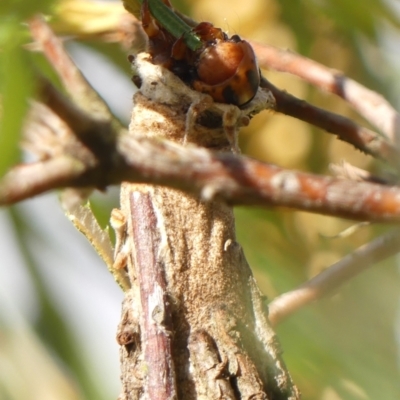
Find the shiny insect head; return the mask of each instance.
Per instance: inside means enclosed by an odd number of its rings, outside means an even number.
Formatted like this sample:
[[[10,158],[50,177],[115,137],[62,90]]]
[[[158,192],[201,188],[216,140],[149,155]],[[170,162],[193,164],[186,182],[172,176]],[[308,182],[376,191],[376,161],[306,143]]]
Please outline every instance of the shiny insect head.
[[[252,100],[256,94],[260,84],[260,73],[255,54],[249,43],[243,40],[237,35],[229,37],[220,29],[207,22],[200,23],[194,27],[190,27],[178,38],[172,34],[152,15],[148,0],[142,0],[141,17],[143,28],[148,37],[148,50],[152,58],[153,63],[167,68],[197,91],[210,95],[216,102],[232,104],[239,106],[243,106]],[[189,36],[199,42],[191,48],[187,45]],[[161,0],[167,7],[172,10],[169,0]]]

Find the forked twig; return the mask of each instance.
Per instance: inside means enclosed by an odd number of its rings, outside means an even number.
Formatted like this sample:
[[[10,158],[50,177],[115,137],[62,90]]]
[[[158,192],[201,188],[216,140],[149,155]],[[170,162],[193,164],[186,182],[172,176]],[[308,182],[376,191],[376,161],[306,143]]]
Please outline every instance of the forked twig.
[[[276,102],[276,111],[293,117],[302,120],[336,135],[342,140],[351,144],[356,148],[364,152],[387,162],[396,168],[400,170],[400,149],[387,139],[368,129],[360,126],[350,119],[312,105],[311,104],[275,87],[272,83],[264,79],[262,82],[262,86],[269,89],[274,95]]]
[[[49,26],[40,15],[37,15],[29,20],[29,26],[31,35],[40,46],[44,54],[58,75],[64,88],[65,89],[75,105],[79,106],[82,110],[90,113],[92,117],[96,117],[102,120],[112,120],[117,123],[116,119],[112,114],[106,104],[92,87],[74,63],[66,51],[60,39],[56,37]]]
[[[251,43],[256,53],[261,67],[273,69],[278,71],[290,73],[299,77],[319,88],[337,95],[347,101],[355,110],[380,131],[390,140],[394,143],[399,144],[400,128],[400,115],[386,99],[381,95],[365,87],[359,83],[347,77],[340,71],[329,68],[315,61],[300,55],[292,51],[282,49],[269,45],[252,42]]]

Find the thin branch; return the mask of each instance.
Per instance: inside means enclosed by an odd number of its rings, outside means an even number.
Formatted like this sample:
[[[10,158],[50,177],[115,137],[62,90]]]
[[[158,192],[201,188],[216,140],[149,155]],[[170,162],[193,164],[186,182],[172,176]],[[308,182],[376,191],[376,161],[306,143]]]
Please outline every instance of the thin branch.
[[[337,95],[345,100],[350,104],[370,123],[383,133],[394,143],[399,144],[400,134],[400,115],[384,97],[377,93],[366,88],[357,82],[345,76],[342,72],[332,69],[291,51],[277,48],[273,46],[251,42],[256,53],[261,67],[268,68],[283,72],[287,72],[300,77],[310,83],[324,90]]]
[[[86,169],[85,165],[70,157],[66,156],[61,156],[56,158],[41,162],[16,166],[5,175],[0,183],[0,206],[10,205],[46,192],[55,189],[67,186],[81,175]]]
[[[272,324],[276,325],[280,323],[286,318],[298,311],[300,309],[327,295],[357,275],[378,262],[396,254],[400,251],[400,230],[395,230],[374,240],[358,249],[354,252],[348,255],[309,281],[299,287],[276,298],[269,304],[269,318]]]
[[[321,128],[330,133],[336,134],[338,138],[353,145],[353,146],[367,154],[369,154],[391,164],[398,169],[400,169],[400,149],[383,137],[374,132],[369,129],[360,126],[350,119],[328,111],[312,105],[305,101],[301,100],[290,94],[277,88],[271,83],[265,79],[262,79],[262,86],[270,90],[274,96],[276,101],[276,111],[299,119]]]
[[[106,119],[113,120],[115,119],[106,104],[92,87],[74,63],[65,50],[61,40],[57,38],[49,26],[39,14],[29,20],[29,26],[31,34],[58,75],[65,89],[75,104],[77,104],[81,109],[102,120]]]
[[[55,88],[53,84],[44,77],[38,77],[37,82],[39,97],[43,103],[45,105],[62,120],[66,122],[75,135],[82,138],[90,132],[97,131],[99,127],[98,121],[94,118],[92,114],[85,111],[78,107],[75,102],[62,94]],[[104,118],[100,123],[104,126],[107,124],[108,118]]]

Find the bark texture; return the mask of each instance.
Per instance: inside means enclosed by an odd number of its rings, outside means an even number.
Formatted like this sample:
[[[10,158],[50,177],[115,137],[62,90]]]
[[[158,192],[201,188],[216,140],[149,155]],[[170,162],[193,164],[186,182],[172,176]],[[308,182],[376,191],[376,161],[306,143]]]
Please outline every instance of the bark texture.
[[[282,360],[279,345],[268,321],[266,307],[235,235],[235,226],[232,208],[221,202],[212,199],[213,187],[206,188],[201,198],[173,189],[148,185],[137,185],[125,183],[121,191],[121,209],[126,219],[126,233],[127,265],[132,288],[126,292],[117,338],[121,346],[122,392],[119,400],[160,399],[281,399],[298,400],[299,393],[293,384]],[[149,136],[162,136],[178,142],[186,141],[223,151],[236,150],[236,129],[257,112],[271,104],[269,93],[261,91],[247,109],[241,110],[233,106],[215,104],[206,96],[191,90],[172,74],[148,62],[146,55],[139,55],[133,64],[142,82],[141,90],[135,96],[129,135],[147,131]]]

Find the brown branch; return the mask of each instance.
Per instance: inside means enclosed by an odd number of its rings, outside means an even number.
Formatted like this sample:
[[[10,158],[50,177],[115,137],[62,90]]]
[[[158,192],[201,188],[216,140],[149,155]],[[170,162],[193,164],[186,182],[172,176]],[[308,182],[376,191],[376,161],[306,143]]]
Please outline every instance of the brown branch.
[[[77,136],[82,138],[88,134],[88,132],[96,132],[99,127],[96,120],[94,119],[93,115],[86,112],[80,108],[71,100],[63,95],[44,77],[38,77],[37,81],[38,95],[44,105],[46,106],[63,121],[67,123],[72,132]],[[102,122],[103,127],[108,119],[106,117]]]
[[[282,206],[330,215],[340,216],[360,220],[396,222],[400,221],[400,188],[383,186],[366,182],[355,182],[293,171],[266,164],[244,157],[223,153],[215,153],[202,148],[185,147],[158,139],[144,138],[133,138],[126,135],[120,135],[114,144],[107,139],[102,144],[100,135],[93,149],[87,146],[75,163],[66,164],[69,170],[65,167],[59,174],[60,181],[56,182],[57,171],[48,167],[62,161],[50,160],[15,168],[8,173],[0,185],[0,204],[5,205],[57,187],[96,187],[101,188],[124,181],[153,183],[172,187],[199,194],[205,199],[218,198],[232,204],[239,204],[273,206]],[[85,156],[90,149],[89,166],[85,162]],[[39,180],[38,170],[42,173]],[[84,170],[81,163],[87,166]],[[75,151],[70,157],[75,156]]]
[[[277,88],[271,83],[264,78],[261,85],[270,90],[274,95],[276,102],[276,111],[304,121],[321,128],[330,133],[336,134],[338,138],[351,144],[358,149],[391,164],[398,169],[400,168],[400,150],[386,139],[369,129],[360,126],[350,119],[328,111],[312,105],[303,100],[301,100],[290,94]]]
[[[327,295],[357,275],[378,262],[396,254],[400,251],[400,230],[395,230],[370,242],[342,259],[301,286],[274,299],[269,306],[269,316],[270,322],[274,325],[280,324],[283,320],[296,312],[300,309]]]
[[[123,138],[127,143],[125,159],[131,167],[144,168],[143,173],[148,177],[153,176],[159,179],[163,174],[166,179],[165,184],[202,194],[203,198],[209,199],[217,196],[231,204],[282,206],[331,215],[346,217],[353,219],[376,221],[399,221],[400,209],[399,188],[382,186],[365,182],[356,182],[286,170],[273,165],[266,164],[244,157],[208,152],[203,149],[188,149],[184,152],[173,145],[165,143],[162,152],[172,160],[179,155],[179,161],[165,164],[161,153],[153,153],[153,144],[148,148],[149,153],[140,163],[135,156],[139,150],[134,142]],[[140,143],[141,151],[146,151],[147,141]],[[125,180],[130,180],[128,175]]]
[[[383,133],[394,143],[399,143],[400,129],[400,115],[383,96],[366,88],[353,80],[347,77],[341,72],[327,67],[314,61],[288,50],[280,49],[273,46],[251,42],[256,53],[261,67],[273,69],[278,71],[291,73],[324,90],[337,95],[344,99],[356,109],[359,114]]]

